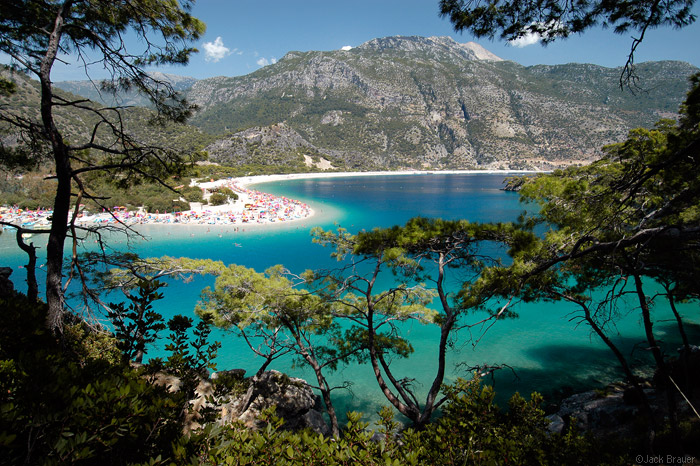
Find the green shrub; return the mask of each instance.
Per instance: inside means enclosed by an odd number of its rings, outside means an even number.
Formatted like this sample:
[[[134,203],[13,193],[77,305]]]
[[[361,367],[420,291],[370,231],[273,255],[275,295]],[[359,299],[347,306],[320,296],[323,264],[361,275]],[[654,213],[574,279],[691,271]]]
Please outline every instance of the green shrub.
[[[222,188],[218,188],[215,192],[226,196],[228,199],[233,200],[237,200],[239,195],[229,188],[225,187],[220,187]]]
[[[189,202],[185,202],[180,200],[174,200],[172,204],[170,211],[181,212],[188,211],[190,210],[190,206]]]
[[[462,465],[466,464],[571,465],[585,465],[606,463],[615,464],[617,460],[612,454],[610,458],[604,458],[591,441],[571,430],[561,435],[549,432],[547,428],[549,424],[541,407],[542,396],[533,392],[530,401],[526,400],[517,393],[509,400],[509,411],[503,412],[494,403],[495,392],[492,387],[482,385],[479,380],[466,381],[459,379],[455,385],[446,388],[447,402],[444,409],[443,416],[419,432],[408,432],[405,437],[407,448],[420,452],[419,457],[421,464]]]
[[[209,204],[213,206],[216,206],[226,204],[228,201],[228,197],[225,195],[217,192],[212,194],[209,199]]]
[[[135,370],[115,356],[116,340],[101,334],[91,336],[89,328],[79,323],[68,327],[68,336],[61,342],[44,329],[46,306],[19,296],[0,300],[0,456],[5,464],[133,464],[342,465],[423,465],[508,464],[529,465],[624,464],[615,448],[597,449],[591,441],[571,430],[560,435],[547,432],[547,420],[540,406],[542,398],[534,393],[529,401],[516,394],[510,399],[509,410],[503,413],[494,403],[494,390],[475,381],[460,381],[446,388],[442,416],[419,431],[409,429],[399,433],[390,408],[381,409],[377,441],[359,413],[348,413],[348,423],[339,438],[333,440],[308,431],[288,432],[272,411],[264,414],[267,427],[255,432],[240,425],[218,426],[212,423],[184,437],[182,433],[184,408],[196,380],[191,376],[211,366],[219,343],[209,344],[209,322],[201,321],[192,332],[193,320],[179,315],[169,321],[171,356],[146,368],[151,372],[159,368],[175,372],[188,387],[175,394],[150,383],[143,370]],[[217,382],[216,395],[231,387],[242,393],[246,382],[234,374]],[[693,431],[687,438],[697,438],[697,427]],[[113,354],[105,359],[99,354]]]
[[[180,190],[181,195],[186,201],[191,202],[203,202],[203,196],[202,189],[198,187],[194,186],[189,186],[191,187],[186,187]]]
[[[106,359],[84,356],[95,352],[83,346],[86,340],[92,344],[96,339],[76,340],[69,338],[59,341],[44,329],[46,306],[42,303],[31,302],[22,296],[0,300],[0,437],[0,456],[5,464],[124,464],[150,461],[159,456],[164,459],[174,456],[174,448],[185,456],[189,450],[188,442],[182,437],[182,426],[178,421],[182,406],[181,401],[163,387],[154,386],[127,364],[113,363]]]

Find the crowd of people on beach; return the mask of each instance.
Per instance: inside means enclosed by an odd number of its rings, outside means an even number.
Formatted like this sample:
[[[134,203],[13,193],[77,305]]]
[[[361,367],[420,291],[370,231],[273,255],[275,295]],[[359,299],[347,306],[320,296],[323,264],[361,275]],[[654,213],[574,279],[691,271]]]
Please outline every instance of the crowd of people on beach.
[[[280,197],[247,188],[238,184],[233,178],[216,185],[229,188],[239,196],[238,200],[219,206],[203,205],[199,203],[191,203],[192,210],[167,212],[148,212],[143,208],[133,211],[121,206],[115,206],[111,211],[91,212],[86,208],[81,208],[75,223],[86,226],[103,224],[122,223],[127,225],[148,224],[232,225],[239,224],[266,224],[291,221],[308,217],[314,213],[307,204],[285,197]],[[0,208],[0,222],[20,226],[27,229],[38,229],[50,226],[53,211],[49,209],[30,210],[4,206]],[[205,196],[210,194],[208,188],[203,188]],[[12,228],[7,225],[3,228]]]

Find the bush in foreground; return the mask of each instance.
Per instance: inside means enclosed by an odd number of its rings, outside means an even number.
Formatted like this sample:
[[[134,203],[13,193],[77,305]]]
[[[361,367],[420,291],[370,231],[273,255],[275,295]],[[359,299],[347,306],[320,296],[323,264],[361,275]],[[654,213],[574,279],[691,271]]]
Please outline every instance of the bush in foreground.
[[[407,430],[400,432],[389,408],[382,409],[377,432],[370,431],[359,413],[352,413],[339,439],[331,439],[308,431],[294,432],[281,429],[281,422],[270,413],[265,429],[253,431],[239,425],[223,426],[212,424],[189,435],[183,434],[183,410],[188,401],[182,393],[171,393],[150,383],[143,371],[135,370],[116,353],[116,340],[103,334],[89,335],[81,322],[68,327],[67,336],[60,342],[44,329],[46,306],[19,296],[0,300],[0,456],[6,464],[207,464],[256,465],[343,465],[586,464],[615,463],[614,455],[606,459],[584,438],[571,431],[564,435],[549,434],[538,394],[528,401],[516,394],[511,400],[509,412],[504,413],[493,404],[494,391],[476,381],[461,381],[447,389],[448,400],[441,417],[421,431]]]

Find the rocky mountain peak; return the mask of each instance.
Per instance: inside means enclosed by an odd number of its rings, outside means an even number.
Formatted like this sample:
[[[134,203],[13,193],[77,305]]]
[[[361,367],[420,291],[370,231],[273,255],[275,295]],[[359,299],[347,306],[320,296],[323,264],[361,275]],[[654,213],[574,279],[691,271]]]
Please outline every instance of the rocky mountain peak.
[[[503,60],[483,47],[473,42],[462,44],[447,36],[435,36],[431,37],[411,36],[393,36],[388,37],[373,39],[357,47],[358,50],[372,51],[381,53],[402,52],[420,52],[425,53],[432,57],[437,58],[447,55],[452,55],[463,59],[472,60],[501,61]]]
[[[465,43],[458,43],[458,46],[464,49],[469,51],[475,55],[477,59],[487,61],[503,61],[503,59],[499,57],[477,43],[472,41]]]

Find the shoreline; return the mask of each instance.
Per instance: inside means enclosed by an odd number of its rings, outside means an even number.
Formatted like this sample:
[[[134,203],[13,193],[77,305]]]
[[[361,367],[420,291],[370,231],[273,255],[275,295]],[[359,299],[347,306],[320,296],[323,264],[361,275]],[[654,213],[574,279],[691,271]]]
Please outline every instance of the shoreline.
[[[347,177],[380,176],[435,175],[466,174],[501,174],[506,175],[547,173],[547,171],[539,170],[476,170],[412,170],[390,171],[348,172],[315,172],[284,174],[264,175],[255,175],[231,178],[236,181],[242,186],[251,186],[257,184],[279,181],[310,179],[321,179]]]
[[[129,227],[136,227],[140,225],[168,225],[205,227],[220,226],[231,228],[249,227],[254,228],[283,225],[309,219],[317,213],[308,204],[282,196],[276,196],[249,188],[254,185],[279,181],[352,177],[437,175],[454,174],[495,174],[510,175],[544,173],[536,170],[451,170],[441,171],[419,170],[397,171],[339,172],[316,172],[235,177],[206,182],[193,182],[193,186],[199,187],[204,191],[206,199],[216,188],[228,187],[238,195],[239,199],[233,202],[217,206],[206,205],[202,203],[190,203],[190,210],[182,212],[149,213],[140,209],[136,211],[129,211],[118,209],[111,212],[82,213],[76,223],[83,226],[118,225],[122,223]],[[49,226],[48,218],[53,214],[50,210],[26,211],[21,209],[3,208],[0,212],[0,219],[14,223],[30,230],[36,227],[44,228]]]

